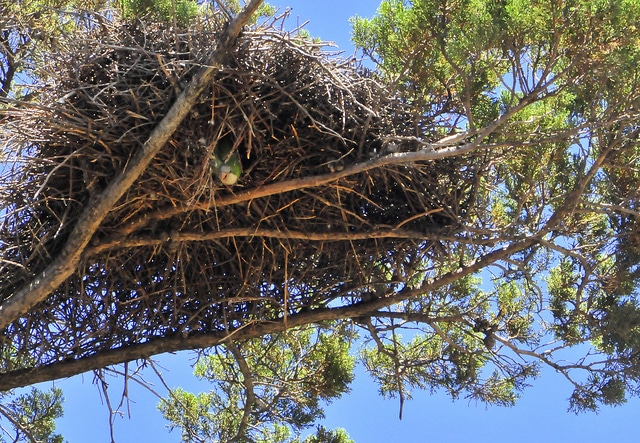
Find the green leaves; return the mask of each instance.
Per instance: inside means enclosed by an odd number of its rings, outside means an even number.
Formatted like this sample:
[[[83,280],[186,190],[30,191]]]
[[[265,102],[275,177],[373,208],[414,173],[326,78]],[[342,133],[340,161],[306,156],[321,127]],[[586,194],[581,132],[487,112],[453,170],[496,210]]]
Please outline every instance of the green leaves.
[[[348,385],[353,378],[354,359],[349,354],[349,343],[336,334],[315,333],[311,328],[291,330],[282,335],[265,337],[215,349],[212,354],[202,357],[195,367],[195,374],[210,381],[214,387],[211,392],[195,395],[176,388],[158,407],[172,426],[181,428],[184,441],[237,441],[286,442],[323,416],[321,401],[328,402],[348,391]],[[329,441],[346,441],[340,432],[330,433],[323,431],[318,436],[318,442]]]
[[[378,337],[378,347],[366,347],[360,352],[366,369],[379,385],[380,393],[385,397],[401,399],[401,408],[404,401],[411,399],[411,392],[415,389],[423,389],[433,392],[444,390],[454,399],[462,397],[489,404],[507,406],[513,405],[526,380],[537,373],[535,365],[515,365],[501,364],[496,366],[491,357],[491,350],[485,347],[485,333],[476,333],[441,322],[437,328],[440,333],[426,332],[416,334],[411,340],[405,341],[398,335]]]
[[[328,430],[325,428],[320,426],[317,430],[317,433],[306,438],[301,443],[354,443],[354,441],[349,438],[349,436],[345,430],[341,428],[338,428],[334,430]],[[297,443],[296,441],[291,443]]]
[[[55,433],[55,419],[62,417],[63,413],[62,404],[63,400],[62,391],[58,388],[53,388],[47,392],[32,388],[30,392],[9,400],[7,395],[2,395],[3,403],[0,407],[0,415],[8,419],[14,431],[10,434],[4,425],[1,430],[9,437],[9,441],[34,441],[50,443],[60,443],[64,441],[63,436]],[[0,441],[5,441],[1,434]]]
[[[355,17],[353,21],[353,41],[376,62],[384,75],[399,85],[411,101],[425,107],[427,113],[437,115],[444,113],[459,115],[461,123],[473,128],[488,123],[493,114],[486,108],[507,90],[511,97],[523,98],[530,94],[537,99],[552,92],[570,91],[574,101],[573,112],[590,112],[586,104],[593,106],[603,97],[610,105],[632,91],[637,92],[638,33],[632,31],[638,27],[640,14],[637,2],[595,2],[569,1],[561,4],[515,0],[496,2],[481,0],[450,1],[444,0],[418,0],[411,3],[399,0],[382,1],[376,16],[370,19]]]
[[[209,286],[213,294],[230,281],[259,289],[256,299],[287,285],[287,266],[274,261],[274,275],[285,268],[283,279],[248,284],[251,267],[273,248],[295,249],[300,235],[270,219],[267,209],[290,214],[297,220],[309,220],[309,237],[302,240],[311,257],[296,257],[300,269],[321,264],[330,242],[372,243],[343,282],[326,272],[326,286],[299,278],[295,290],[309,293],[283,309],[316,325],[314,316],[350,315],[369,337],[359,356],[385,396],[409,400],[414,389],[436,390],[490,404],[511,405],[542,363],[553,367],[573,385],[570,408],[579,411],[623,403],[628,392],[640,392],[640,304],[637,297],[640,274],[639,196],[640,12],[638,1],[414,0],[385,0],[373,19],[353,18],[353,40],[376,62],[380,81],[409,111],[400,123],[414,132],[393,140],[396,158],[430,152],[446,171],[433,169],[435,190],[411,187],[420,169],[432,161],[416,160],[393,166],[401,179],[384,185],[372,179],[364,189],[351,186],[355,174],[327,184],[339,195],[357,194],[362,200],[351,207],[319,198],[301,213],[286,204],[247,202],[246,212],[257,211],[261,219],[241,226],[233,216],[228,224],[217,224],[217,240],[242,263],[242,272],[229,272]],[[354,365],[347,339],[352,337],[343,325],[333,324],[328,331],[308,327],[221,346],[201,358],[194,372],[213,384],[210,392],[195,394],[176,388],[159,407],[173,428],[180,428],[185,441],[300,442],[302,432],[322,417],[324,404],[348,391]],[[3,95],[8,94],[15,73],[34,65],[55,46],[55,37],[77,25],[58,10],[20,30],[13,23],[43,13],[43,2],[31,2],[3,23]],[[153,20],[186,26],[200,12],[194,0],[119,0],[118,5],[124,20]],[[228,135],[220,139],[210,160],[211,169],[224,185],[235,185],[242,176],[241,140]],[[42,438],[54,438],[48,419],[33,412],[45,409],[55,417],[58,398],[34,394],[15,405],[15,413],[42,423]],[[256,303],[247,324],[230,322],[242,334],[245,326],[288,325],[278,310]],[[166,259],[155,246],[166,243],[168,234],[150,227],[131,242],[154,248],[154,260]],[[357,218],[363,225],[338,232],[331,223],[319,223],[321,213],[336,210],[335,214]],[[349,442],[345,432],[319,429],[305,443]],[[186,226],[179,247],[192,254],[202,242],[196,229]],[[418,228],[414,220],[447,213],[446,230]],[[285,129],[300,143],[293,123],[274,118],[270,132],[276,142]],[[249,230],[263,251],[237,249],[238,238]],[[378,233],[407,242],[401,247],[376,248]],[[428,196],[434,207],[413,208],[407,192]],[[229,290],[220,310],[242,305]],[[450,144],[436,142],[463,130],[466,136]],[[361,145],[387,142],[363,133]],[[226,5],[233,14],[241,8],[234,0]],[[297,105],[301,116],[313,97]],[[333,294],[315,299],[323,286]],[[55,7],[66,8],[78,3],[61,1]],[[204,305],[210,301],[209,289],[201,295]],[[581,352],[573,364],[564,357]],[[256,131],[256,137],[269,137],[269,131]],[[284,162],[291,172],[296,162]],[[6,366],[25,364],[11,360]],[[185,158],[187,167],[198,165]]]
[[[480,179],[481,186],[474,211],[476,223],[465,227],[470,244],[459,249],[475,251],[474,258],[489,250],[480,245],[480,238],[486,238],[490,245],[510,245],[524,238],[536,239],[536,245],[518,253],[497,267],[494,292],[485,292],[486,302],[475,305],[475,345],[464,334],[464,321],[445,329],[437,318],[446,312],[423,311],[439,329],[424,336],[440,344],[441,354],[432,352],[419,372],[423,385],[432,387],[455,386],[459,389],[479,378],[479,369],[496,365],[500,375],[486,377],[482,396],[507,403],[520,375],[529,374],[529,367],[502,366],[487,353],[481,361],[475,357],[483,331],[476,323],[481,320],[491,325],[498,340],[495,352],[520,351],[515,344],[526,346],[535,358],[563,373],[575,385],[571,405],[574,410],[594,410],[598,404],[618,404],[624,399],[625,387],[637,392],[638,301],[637,285],[640,280],[640,252],[637,231],[638,141],[637,117],[640,89],[638,70],[640,6],[637,2],[593,1],[551,2],[511,0],[501,2],[420,0],[383,2],[374,19],[354,18],[354,42],[373,58],[386,78],[398,84],[406,100],[433,118],[432,135],[436,140],[448,132],[478,128],[487,138],[476,140],[483,156],[493,165]],[[398,375],[398,368],[415,359],[412,345],[388,337],[389,342],[365,354],[385,393],[412,388],[411,377]],[[593,377],[573,378],[570,364],[555,363],[553,352],[578,345],[594,347],[579,367]],[[454,363],[453,381],[437,378],[434,370]],[[457,306],[459,314],[471,316],[473,303],[461,298]],[[430,293],[430,307],[436,306],[441,293]],[[561,342],[553,346],[540,344],[555,338]]]
[[[185,26],[198,15],[199,9],[196,0],[117,0],[123,17],[128,20],[145,18],[170,23],[175,19],[179,25]]]

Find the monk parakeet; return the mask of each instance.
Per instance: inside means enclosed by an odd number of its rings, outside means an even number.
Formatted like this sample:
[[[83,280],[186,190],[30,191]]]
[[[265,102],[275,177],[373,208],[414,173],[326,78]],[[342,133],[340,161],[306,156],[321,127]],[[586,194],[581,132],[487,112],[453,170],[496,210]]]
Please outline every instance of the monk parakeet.
[[[240,157],[237,151],[233,151],[233,140],[228,135],[219,140],[217,145],[214,150],[213,164],[214,172],[223,184],[228,185],[232,185],[237,182],[242,172],[242,166]]]

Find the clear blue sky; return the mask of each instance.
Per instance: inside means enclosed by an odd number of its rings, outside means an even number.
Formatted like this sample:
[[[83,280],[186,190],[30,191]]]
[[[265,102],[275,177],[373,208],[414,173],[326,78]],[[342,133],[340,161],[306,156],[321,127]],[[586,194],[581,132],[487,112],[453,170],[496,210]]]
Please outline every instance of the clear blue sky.
[[[421,393],[414,393],[414,399],[405,404],[403,421],[398,421],[398,403],[394,400],[383,400],[377,393],[377,387],[359,370],[352,393],[326,407],[327,417],[323,424],[330,428],[343,426],[357,443],[434,442],[463,442],[467,443],[502,442],[606,442],[629,443],[639,441],[640,400],[633,400],[621,407],[603,409],[599,415],[591,414],[578,416],[566,412],[571,388],[562,377],[547,369],[513,408],[486,408],[482,405],[470,404],[464,400],[453,402],[444,395]],[[96,386],[92,384],[93,374],[87,374],[55,383],[65,391],[65,417],[58,422],[58,429],[70,443],[109,443],[108,411]],[[279,7],[292,6],[292,23],[311,20],[307,28],[313,35],[335,42],[349,54],[354,51],[349,41],[350,33],[349,17],[357,15],[369,17],[376,11],[379,0],[298,0],[270,2]],[[116,419],[116,442],[121,443],[176,443],[180,441],[179,430],[168,433],[165,422],[155,408],[158,400],[141,388],[130,382],[129,393],[132,403],[122,409],[125,414],[130,410],[131,418]],[[191,375],[192,354],[182,353],[175,355],[164,355],[159,357],[166,379],[173,388],[179,386],[195,391],[199,389],[196,380]],[[114,379],[110,386],[112,402],[118,402],[123,389],[122,380]],[[165,390],[150,372],[147,379],[156,384],[153,388],[164,395]],[[199,384],[200,389],[207,390],[206,384]]]

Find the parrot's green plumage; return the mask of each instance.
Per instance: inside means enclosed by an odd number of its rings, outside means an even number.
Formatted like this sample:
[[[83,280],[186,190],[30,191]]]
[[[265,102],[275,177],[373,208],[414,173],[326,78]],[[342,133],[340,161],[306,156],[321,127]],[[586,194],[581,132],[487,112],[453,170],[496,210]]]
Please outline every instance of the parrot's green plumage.
[[[216,174],[222,183],[226,185],[232,185],[237,182],[242,172],[242,163],[237,151],[233,151],[234,144],[232,137],[226,136],[219,140],[219,141],[213,152],[213,167]]]

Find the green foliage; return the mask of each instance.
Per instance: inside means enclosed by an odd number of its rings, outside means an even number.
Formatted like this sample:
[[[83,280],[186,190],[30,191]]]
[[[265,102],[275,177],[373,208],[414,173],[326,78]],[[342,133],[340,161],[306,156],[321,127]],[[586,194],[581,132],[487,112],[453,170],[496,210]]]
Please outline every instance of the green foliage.
[[[385,0],[372,19],[353,18],[353,41],[376,63],[382,75],[397,86],[403,98],[431,118],[430,136],[435,140],[464,129],[470,142],[484,143],[483,155],[495,164],[480,177],[473,224],[464,228],[470,243],[450,246],[451,263],[435,264],[433,274],[455,270],[456,263],[471,262],[492,250],[483,245],[507,247],[529,237],[537,242],[512,256],[498,267],[492,281],[495,290],[453,300],[451,294],[433,293],[405,305],[403,322],[375,324],[375,331],[402,330],[409,319],[427,316],[431,322],[416,339],[405,344],[395,337],[382,337],[375,348],[363,354],[384,395],[401,394],[414,386],[432,389],[453,386],[478,392],[467,380],[478,380],[481,373],[487,373],[480,398],[508,404],[520,378],[535,373],[536,362],[548,363],[571,380],[575,388],[570,407],[577,411],[597,409],[597,404],[620,404],[627,392],[637,392],[639,363],[637,356],[639,318],[640,246],[637,205],[640,177],[636,166],[640,158],[636,118],[640,94],[640,4],[636,1],[583,1],[553,2],[462,0]],[[572,378],[569,367],[552,358],[556,352],[579,345],[593,348],[579,366],[591,376]],[[531,366],[503,365],[493,355],[499,350],[520,352],[516,345],[526,346],[535,359]],[[429,369],[415,370],[408,362],[421,352]],[[431,342],[432,350],[416,352],[420,338]],[[438,376],[436,368],[455,375],[453,382]],[[483,141],[474,136],[484,131]],[[481,339],[490,352],[482,351]]]
[[[9,400],[6,394],[2,395],[3,404],[0,408],[0,414],[7,418],[13,428],[13,432],[9,432],[6,427],[2,428],[8,440],[5,440],[4,436],[0,434],[0,441],[32,441],[52,443],[60,443],[64,441],[62,435],[55,434],[55,419],[62,417],[63,413],[62,404],[63,400],[62,391],[54,387],[50,391],[44,392],[32,387],[30,392]]]
[[[46,74],[41,65],[45,64],[47,53],[60,50],[60,40],[71,35],[79,28],[85,25],[84,18],[92,11],[99,11],[107,4],[108,0],[0,0],[0,71],[0,99],[9,96],[21,99],[30,99],[34,93],[28,85],[39,78],[44,82]],[[15,84],[19,77],[21,85]]]
[[[348,434],[344,429],[340,428],[333,430],[328,430],[321,426],[319,426],[315,435],[309,436],[302,441],[302,443],[355,443],[350,438]]]
[[[481,126],[497,115],[501,103],[507,106],[517,104],[517,97],[544,87],[549,80],[555,81],[556,91],[563,91],[571,101],[570,111],[577,114],[588,111],[598,100],[616,101],[635,88],[638,56],[638,4],[633,1],[619,2],[571,1],[560,4],[514,0],[496,2],[480,0],[453,1],[439,0],[417,0],[410,3],[402,0],[386,0],[381,3],[377,15],[371,19],[353,18],[353,41],[373,58],[386,76],[399,84],[413,101],[425,106],[431,113],[453,112],[465,116],[470,127]],[[557,120],[562,121],[562,106],[547,106]],[[508,91],[508,102],[498,98]]]
[[[496,405],[513,405],[521,389],[526,386],[525,381],[538,373],[535,365],[503,365],[493,369],[489,356],[491,351],[484,345],[484,335],[476,335],[442,325],[438,329],[443,336],[433,333],[416,335],[406,343],[397,334],[393,337],[378,336],[378,346],[364,348],[361,353],[365,367],[378,383],[383,396],[391,398],[400,397],[403,401],[411,399],[411,392],[415,389],[423,389],[433,392],[442,389],[454,399],[462,397]],[[447,338],[443,340],[445,333]]]
[[[152,19],[170,23],[175,19],[179,25],[184,26],[196,17],[199,11],[198,3],[194,0],[118,0],[122,15],[127,20],[138,18]]]
[[[534,319],[531,312],[535,304],[529,293],[513,281],[498,286],[495,293],[486,293],[481,290],[482,282],[477,276],[468,275],[425,296],[413,298],[400,306],[395,313],[378,313],[367,326],[370,337],[360,354],[365,368],[378,383],[381,395],[390,398],[400,398],[401,402],[411,399],[413,389],[424,389],[432,392],[443,390],[456,400],[461,397],[496,405],[513,405],[519,393],[526,385],[527,381],[537,375],[538,367],[537,363],[513,364],[495,361],[495,333],[507,334],[514,342],[528,343],[537,340],[533,328]],[[409,331],[410,339],[404,341],[399,331]],[[492,305],[491,300],[496,300],[496,306]]]
[[[550,365],[574,385],[569,407],[576,412],[597,410],[600,405],[620,405],[640,387],[640,233],[638,202],[640,150],[637,122],[640,103],[640,3],[630,0],[572,0],[565,2],[510,0],[384,0],[373,19],[353,18],[353,40],[377,65],[380,76],[421,119],[415,138],[426,144],[461,131],[469,132],[463,142],[476,143],[477,148],[454,167],[471,170],[475,184],[473,202],[464,209],[470,221],[438,241],[421,240],[419,249],[444,248],[449,261],[434,263],[421,253],[362,257],[363,266],[371,266],[370,280],[362,283],[374,303],[398,295],[399,302],[387,309],[374,308],[352,320],[368,334],[359,356],[384,396],[408,401],[414,389],[446,392],[454,399],[462,398],[509,407],[543,364]],[[158,406],[172,427],[181,429],[183,441],[241,441],[303,443],[350,443],[346,431],[317,428],[317,433],[302,440],[301,433],[323,416],[322,404],[348,392],[356,359],[348,353],[353,332],[337,322],[327,330],[308,327],[221,346],[199,360],[194,373],[212,384],[211,392],[196,394],[177,388]],[[14,21],[3,19],[4,94],[15,73],[37,63],[62,33],[71,33],[78,24],[61,13],[45,13],[44,1],[2,4]],[[185,25],[213,3],[200,6],[193,0],[118,0],[123,18],[168,21]],[[27,417],[37,426],[39,438],[57,442],[50,418],[57,416],[60,397],[33,393],[12,405],[12,416]],[[585,352],[578,365],[564,360],[562,351]],[[233,0],[220,6],[229,16],[241,10],[240,2]],[[509,247],[526,243],[526,247],[491,261]],[[62,0],[53,7],[74,9],[78,3]],[[31,20],[25,30],[14,26],[17,20]],[[256,16],[273,14],[274,9],[266,5]],[[368,303],[354,296],[350,304]],[[303,30],[300,41],[311,39]],[[399,221],[395,212],[388,220]]]
[[[289,330],[286,334],[265,337],[215,349],[213,353],[202,358],[196,365],[194,374],[211,382],[214,388],[211,392],[195,395],[180,389],[173,390],[168,398],[160,403],[159,407],[172,428],[181,427],[183,441],[238,441],[285,442],[324,416],[320,401],[328,402],[348,391],[348,385],[353,378],[354,358],[349,355],[349,343],[337,334],[315,333],[312,328]],[[321,431],[318,442],[331,441],[342,442],[345,437],[339,432]]]
[[[272,16],[276,13],[277,9],[276,7],[265,2],[266,3],[261,4],[255,14],[255,18]],[[221,6],[222,7],[232,14],[238,14],[242,10],[243,6],[239,0],[225,0]]]

